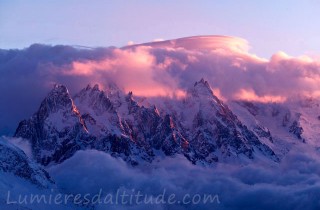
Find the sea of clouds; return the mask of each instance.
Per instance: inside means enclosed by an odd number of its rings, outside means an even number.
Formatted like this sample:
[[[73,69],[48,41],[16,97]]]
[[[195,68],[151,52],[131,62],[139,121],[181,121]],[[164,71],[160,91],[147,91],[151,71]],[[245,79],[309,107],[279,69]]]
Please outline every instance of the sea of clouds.
[[[167,209],[178,210],[189,209],[210,210],[214,209],[229,210],[239,209],[248,210],[279,209],[283,210],[302,209],[320,209],[320,167],[319,154],[306,146],[297,150],[293,150],[278,164],[265,165],[259,164],[254,164],[238,166],[225,164],[218,164],[212,167],[194,166],[183,157],[167,158],[159,160],[151,166],[144,166],[132,167],[121,160],[113,158],[108,154],[96,151],[79,151],[70,159],[60,165],[51,167],[49,171],[60,189],[67,194],[88,194],[95,195],[102,191],[101,197],[113,195],[114,200],[118,190],[134,193],[140,191],[142,195],[146,195],[155,199],[165,191],[165,199],[174,193],[177,203],[134,203],[121,203],[110,202],[97,204],[97,209]],[[187,193],[191,199],[196,195],[217,195],[216,199],[207,203],[179,203]]]
[[[293,149],[284,157],[280,163],[271,162],[267,163],[255,162],[248,164],[240,165],[219,163],[208,167],[193,165],[182,156],[159,158],[151,164],[143,164],[133,167],[122,160],[113,157],[109,154],[94,150],[79,151],[72,157],[61,164],[50,166],[46,168],[55,182],[53,189],[38,189],[27,181],[4,172],[0,172],[0,182],[1,188],[0,205],[4,210],[14,207],[6,204],[8,197],[8,191],[10,191],[10,201],[17,201],[20,195],[29,197],[35,194],[43,195],[47,198],[61,194],[64,200],[68,195],[67,203],[29,203],[21,205],[33,209],[89,209],[87,207],[99,210],[107,209],[118,210],[126,209],[187,210],[209,210],[213,209],[226,210],[264,210],[273,209],[286,210],[299,209],[317,210],[320,206],[320,151],[305,144]],[[12,143],[29,152],[28,145],[21,143],[21,139],[11,139],[5,138]],[[80,195],[82,202],[87,205],[80,205],[74,199],[76,195]],[[215,198],[204,203],[205,196],[211,196]],[[138,191],[141,196],[138,203],[135,199]],[[173,202],[169,203],[169,196],[175,195]],[[125,192],[126,196],[123,203],[121,195]],[[88,195],[87,204],[84,195]],[[132,194],[133,199],[129,201]]]

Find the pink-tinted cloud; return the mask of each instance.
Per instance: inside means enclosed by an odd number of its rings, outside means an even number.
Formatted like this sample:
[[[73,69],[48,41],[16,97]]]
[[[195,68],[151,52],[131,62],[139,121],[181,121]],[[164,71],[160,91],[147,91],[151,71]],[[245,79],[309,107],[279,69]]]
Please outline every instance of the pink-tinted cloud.
[[[181,95],[182,90],[180,90],[173,79],[172,79],[167,71],[170,65],[176,64],[183,69],[185,64],[181,63],[180,61],[173,58],[167,57],[164,62],[156,64],[156,58],[149,52],[150,47],[141,46],[134,49],[128,49],[124,50],[118,49],[114,49],[113,56],[99,61],[86,60],[82,62],[74,61],[70,67],[64,70],[64,74],[72,76],[84,76],[92,78],[96,82],[103,83],[104,78],[108,78],[108,80],[116,83],[123,88],[126,92],[133,91],[135,95],[142,96],[164,96]],[[159,76],[166,80],[166,84],[159,82],[157,78]]]
[[[269,60],[250,53],[248,42],[244,39],[220,36],[203,36],[164,41],[159,41],[137,45],[132,45],[121,48],[108,48],[86,49],[67,46],[57,46],[33,45],[23,50],[0,50],[0,90],[1,100],[0,113],[6,113],[0,117],[1,122],[17,121],[30,115],[45,94],[55,82],[65,84],[74,93],[89,83],[99,83],[102,87],[111,82],[116,83],[127,92],[132,91],[134,95],[150,97],[158,96],[183,97],[188,89],[194,82],[203,78],[208,81],[218,96],[224,100],[245,99],[263,102],[273,101],[280,102],[297,95],[305,95],[317,97],[320,95],[320,63],[316,56],[307,56],[293,57],[281,52],[275,53]],[[25,101],[24,110],[20,110],[17,99]],[[3,122],[0,129],[7,130],[6,126]],[[9,113],[16,113],[14,117]]]
[[[251,89],[245,90],[247,89],[241,89],[234,95],[235,99],[248,101],[252,101],[256,102],[265,103],[272,102],[281,103],[286,101],[286,97],[282,96],[267,95],[259,96]]]
[[[319,62],[307,56],[291,57],[283,52],[276,53],[268,60],[249,53],[248,41],[238,38],[219,36],[204,36],[200,37],[193,37],[128,46],[120,49],[114,49],[112,55],[102,60],[96,60],[76,61],[72,63],[72,68],[65,70],[66,74],[75,75],[86,75],[95,79],[108,78],[121,85],[125,90],[130,91],[142,96],[159,96],[172,95],[176,92],[185,90],[195,81],[203,77],[208,80],[214,89],[219,90],[220,97],[227,99],[242,99],[246,98],[262,102],[273,101],[279,102],[298,93],[312,95],[316,93],[320,87],[319,82],[320,75]]]

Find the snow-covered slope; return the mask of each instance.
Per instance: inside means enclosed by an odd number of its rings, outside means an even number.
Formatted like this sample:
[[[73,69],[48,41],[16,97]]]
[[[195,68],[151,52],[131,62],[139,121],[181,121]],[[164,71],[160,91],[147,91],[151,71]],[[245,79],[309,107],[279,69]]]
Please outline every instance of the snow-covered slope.
[[[243,101],[233,101],[228,103],[230,107],[237,115],[240,120],[260,138],[260,140],[270,147],[278,156],[282,157],[289,151],[293,144],[298,142],[295,135],[289,132],[289,128],[292,123],[289,118],[290,114],[290,110],[285,107],[278,104],[265,104]]]
[[[0,173],[4,174],[5,173],[9,173],[24,179],[29,182],[40,187],[41,188],[45,188],[49,187],[54,184],[48,173],[37,164],[30,160],[24,152],[4,139],[0,137]]]
[[[260,137],[261,141],[268,145],[278,156],[282,157],[288,153],[292,147],[296,147],[303,146],[300,144],[306,144],[312,147],[318,148],[320,145],[319,136],[320,126],[319,113],[320,115],[319,101],[313,98],[301,97],[281,103],[262,103],[246,101],[232,101],[227,103],[233,111],[243,123]]]
[[[287,103],[288,108],[290,109],[293,114],[292,113],[292,118],[296,120],[296,125],[301,128],[295,133],[299,133],[301,138],[302,139],[308,144],[318,147],[320,147],[320,137],[319,139],[320,133],[320,103],[319,99],[314,98],[310,97],[302,97],[298,100],[292,100]]]
[[[46,170],[27,156],[22,150],[12,144],[4,138],[0,137],[0,210],[23,210],[27,209],[34,210],[56,210],[89,209],[85,206],[77,205],[69,201],[57,202],[53,201],[58,195],[61,198],[65,196],[61,190],[56,185],[54,181]]]

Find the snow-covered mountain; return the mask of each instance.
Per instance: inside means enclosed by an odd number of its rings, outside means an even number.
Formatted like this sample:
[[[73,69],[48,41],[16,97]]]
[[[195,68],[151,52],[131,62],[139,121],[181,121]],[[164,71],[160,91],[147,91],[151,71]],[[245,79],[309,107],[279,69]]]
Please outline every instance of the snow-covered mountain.
[[[208,82],[202,79],[190,85],[183,97],[158,97],[148,98],[135,96],[132,92],[126,93],[113,83],[102,88],[97,85],[88,85],[72,97],[64,85],[55,85],[41,103],[37,112],[28,119],[20,122],[14,137],[31,145],[31,159],[24,152],[6,141],[0,141],[0,167],[0,192],[4,195],[11,190],[17,194],[41,193],[46,195],[97,192],[102,185],[106,193],[117,188],[125,189],[136,186],[147,186],[148,190],[154,191],[148,186],[162,186],[166,188],[168,183],[159,177],[173,177],[174,182],[187,179],[191,191],[200,186],[207,188],[209,182],[200,180],[224,178],[210,185],[213,190],[218,185],[222,189],[235,185],[237,190],[241,188],[243,193],[248,191],[251,200],[252,192],[256,193],[268,185],[273,186],[277,197],[279,192],[278,184],[289,192],[296,187],[299,193],[301,186],[314,188],[309,184],[318,179],[318,159],[320,143],[317,139],[320,129],[319,111],[320,102],[313,98],[298,98],[280,103],[264,103],[252,101],[230,101],[222,102],[213,92]],[[94,208],[94,205],[76,205],[69,203],[60,207],[66,209],[80,208],[87,209]],[[0,196],[0,206],[14,208],[18,205],[7,205],[5,196]],[[174,169],[174,174],[168,173],[162,164]],[[190,178],[190,174],[200,173],[202,178]],[[280,196],[287,198],[287,193],[280,192]],[[150,185],[150,174],[155,177]],[[43,206],[35,207],[30,209],[43,209]],[[254,192],[252,186],[260,186]],[[50,177],[45,170],[49,171],[54,181]],[[284,170],[288,175],[281,177]],[[107,180],[105,174],[111,175]],[[9,183],[17,185],[17,189]],[[48,187],[55,188],[50,191]],[[315,194],[320,192],[316,189]]]
[[[12,198],[13,197],[17,198],[18,195],[24,193],[41,193],[48,192],[50,188],[54,188],[54,182],[47,171],[44,170],[40,165],[29,158],[27,156],[22,150],[10,143],[7,139],[0,137],[0,154],[1,152],[0,161],[0,203],[1,209],[28,209],[25,205],[17,204],[17,201]]]
[[[37,163],[31,158],[26,155],[25,152],[13,144],[11,139],[0,137],[0,208],[4,210],[10,210],[15,209],[20,210],[24,209],[41,210],[46,209],[50,210],[59,209],[63,210],[80,209],[89,209],[90,205],[76,205],[70,201],[66,201],[63,203],[54,203],[52,197],[58,196],[62,197],[64,190],[60,189],[54,180],[44,167]]]
[[[61,162],[71,156],[76,151],[85,147],[86,143],[83,139],[87,139],[88,133],[83,120],[80,115],[70,96],[66,87],[61,85],[55,85],[53,89],[42,102],[39,109],[30,119],[20,122],[15,135],[17,137],[22,137],[29,140],[31,144],[34,157],[37,161],[44,165],[47,165],[52,162]]]
[[[11,174],[21,178],[41,188],[47,188],[54,183],[47,172],[43,168],[33,161],[29,159],[25,153],[20,149],[4,139],[1,138],[0,145],[0,154],[1,152],[0,161],[0,173],[2,174],[6,173],[7,174]]]
[[[229,106],[243,123],[260,137],[260,140],[269,146],[280,157],[281,157],[288,153],[292,147],[299,147],[299,145],[304,144],[316,149],[320,146],[319,136],[320,134],[320,127],[319,112],[320,114],[319,102],[316,98],[304,97],[298,97],[294,99],[291,99],[283,103],[264,103],[245,101],[233,101],[228,103]]]
[[[168,98],[159,103],[147,106],[139,103],[140,99],[134,96],[132,92],[126,94],[114,85],[110,85],[106,90],[101,90],[98,85],[92,86],[88,85],[72,98],[64,85],[55,85],[53,89],[43,101],[38,111],[29,119],[20,122],[14,137],[21,137],[31,142],[33,155],[37,161],[44,165],[61,162],[70,157],[78,150],[93,149],[107,152],[116,157],[120,157],[133,165],[151,162],[159,156],[169,156],[182,155],[195,164],[211,164],[217,162],[247,162],[253,160],[279,161],[278,154],[274,153],[271,133],[264,128],[257,126],[248,127],[248,122],[243,123],[225,104],[214,95],[209,84],[203,78],[188,89],[186,97],[178,100]],[[296,134],[299,130],[297,124],[297,130],[290,132]]]

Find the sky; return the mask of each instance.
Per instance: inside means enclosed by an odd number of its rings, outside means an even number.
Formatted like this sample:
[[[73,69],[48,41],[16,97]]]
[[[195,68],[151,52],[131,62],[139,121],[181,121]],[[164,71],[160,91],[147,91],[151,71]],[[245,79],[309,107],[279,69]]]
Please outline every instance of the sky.
[[[292,56],[298,56],[304,54],[316,57],[320,54],[320,29],[316,23],[320,18],[320,2],[316,0],[285,0],[255,1],[245,0],[233,1],[229,0],[175,1],[166,0],[160,1],[153,1],[145,0],[131,1],[119,0],[115,1],[65,0],[52,1],[32,0],[28,1],[18,0],[0,0],[0,49],[24,48],[36,43],[56,45],[56,44],[77,45],[93,47],[102,46],[115,46],[120,47],[125,45],[129,42],[140,43],[147,42],[158,39],[170,39],[198,35],[226,35],[244,38],[249,42],[251,47],[250,52],[265,58],[269,58],[278,51],[283,51]]]

